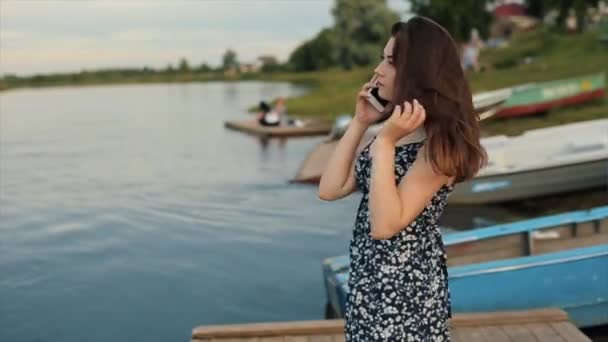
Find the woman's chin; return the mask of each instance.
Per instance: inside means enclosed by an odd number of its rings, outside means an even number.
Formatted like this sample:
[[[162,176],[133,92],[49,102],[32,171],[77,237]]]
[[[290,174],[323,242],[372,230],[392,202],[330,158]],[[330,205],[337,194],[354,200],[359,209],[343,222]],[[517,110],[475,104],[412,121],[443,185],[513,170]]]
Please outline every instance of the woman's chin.
[[[390,102],[391,101],[391,97],[390,94],[386,94],[383,88],[381,86],[378,90],[378,95],[383,99]]]

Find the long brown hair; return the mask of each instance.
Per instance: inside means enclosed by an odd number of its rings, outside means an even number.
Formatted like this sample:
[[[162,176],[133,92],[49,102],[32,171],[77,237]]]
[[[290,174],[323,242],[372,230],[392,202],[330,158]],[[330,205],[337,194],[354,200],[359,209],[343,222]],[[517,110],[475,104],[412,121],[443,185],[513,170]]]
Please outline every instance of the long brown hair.
[[[390,108],[397,104],[416,99],[424,106],[426,113],[424,126],[426,133],[426,156],[435,171],[451,177],[455,177],[457,183],[473,178],[487,163],[487,155],[480,143],[479,115],[474,110],[470,88],[460,64],[457,46],[447,31],[438,24],[428,18],[416,16],[406,22],[394,23],[391,32],[395,39],[393,59],[396,70],[393,99]]]

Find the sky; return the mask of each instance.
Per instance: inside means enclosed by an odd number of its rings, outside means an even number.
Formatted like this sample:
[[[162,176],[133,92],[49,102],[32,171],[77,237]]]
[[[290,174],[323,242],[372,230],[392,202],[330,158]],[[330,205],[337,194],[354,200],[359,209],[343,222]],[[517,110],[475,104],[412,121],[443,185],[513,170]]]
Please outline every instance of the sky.
[[[170,63],[175,66],[182,57],[187,59],[191,66],[197,66],[204,62],[213,66],[220,66],[222,54],[230,47],[237,53],[239,61],[246,63],[254,62],[259,55],[274,55],[281,61],[285,61],[293,49],[306,40],[314,37],[320,30],[333,24],[331,13],[334,0],[171,0],[66,0],[62,1],[46,0],[0,0],[0,75],[9,74],[28,76],[41,73],[70,72],[115,67],[141,67],[164,68]],[[389,6],[405,17],[408,6],[407,0],[388,0]]]

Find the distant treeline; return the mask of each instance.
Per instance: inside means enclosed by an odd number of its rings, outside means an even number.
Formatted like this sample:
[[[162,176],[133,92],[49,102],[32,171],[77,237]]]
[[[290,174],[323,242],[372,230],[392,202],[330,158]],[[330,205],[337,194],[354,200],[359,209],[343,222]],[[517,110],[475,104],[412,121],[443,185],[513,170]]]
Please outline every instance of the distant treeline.
[[[204,64],[191,69],[183,58],[178,67],[169,66],[165,68],[155,69],[150,67],[136,68],[111,68],[99,70],[85,70],[75,73],[64,73],[42,74],[26,77],[22,77],[15,75],[7,74],[0,78],[0,90],[19,87],[34,87],[68,85],[79,85],[113,83],[141,83],[172,82],[187,82],[244,79],[255,79],[260,77],[260,73],[279,71],[283,70],[281,64],[270,68],[263,68],[257,72],[253,72],[245,74],[227,74],[222,67],[214,68]]]

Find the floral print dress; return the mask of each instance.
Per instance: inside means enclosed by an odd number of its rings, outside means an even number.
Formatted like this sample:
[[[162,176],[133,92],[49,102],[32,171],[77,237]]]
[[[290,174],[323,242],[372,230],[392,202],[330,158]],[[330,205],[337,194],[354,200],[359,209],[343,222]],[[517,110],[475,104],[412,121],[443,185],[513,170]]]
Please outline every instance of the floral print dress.
[[[396,341],[441,341],[445,342],[450,340],[448,320],[451,316],[450,296],[448,288],[446,257],[440,230],[437,222],[442,213],[448,197],[453,190],[453,186],[444,185],[435,195],[416,219],[392,238],[385,240],[373,240],[370,235],[370,220],[368,204],[372,159],[370,155],[370,143],[361,152],[357,158],[355,168],[357,184],[363,195],[358,210],[349,250],[350,254],[350,273],[348,281],[349,291],[347,297],[345,320],[345,338],[347,342]],[[413,163],[420,148],[424,141],[397,146],[395,156],[395,179],[398,183]]]

